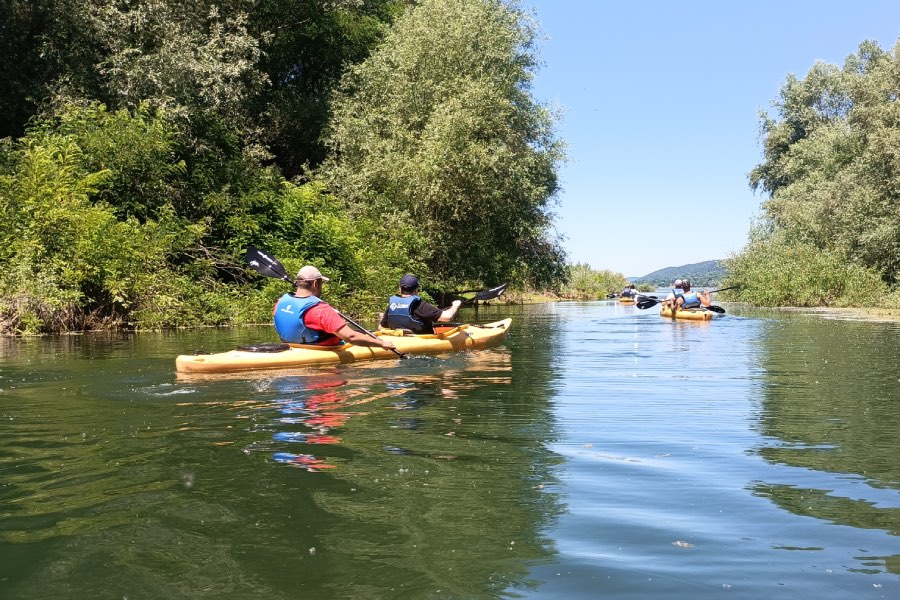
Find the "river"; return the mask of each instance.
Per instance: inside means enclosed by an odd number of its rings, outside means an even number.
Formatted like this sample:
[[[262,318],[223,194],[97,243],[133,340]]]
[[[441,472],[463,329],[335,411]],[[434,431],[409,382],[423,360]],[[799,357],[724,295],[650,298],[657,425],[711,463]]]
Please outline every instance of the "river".
[[[828,599],[900,597],[900,323],[828,319],[824,316],[727,306],[727,315],[709,322],[675,322],[615,301],[493,307],[463,313],[484,322],[511,315],[513,325],[505,345],[485,351],[361,364],[207,378],[175,376],[174,356],[272,339],[268,327],[0,340],[0,597],[5,599],[190,598],[555,598]]]

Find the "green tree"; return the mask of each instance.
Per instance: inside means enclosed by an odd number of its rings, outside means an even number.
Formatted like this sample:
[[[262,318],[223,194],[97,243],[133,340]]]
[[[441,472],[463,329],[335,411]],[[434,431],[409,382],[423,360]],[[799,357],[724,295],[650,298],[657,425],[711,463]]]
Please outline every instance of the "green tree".
[[[262,128],[262,136],[281,171],[289,178],[300,175],[304,165],[317,166],[325,159],[326,151],[321,135],[329,114],[328,98],[348,65],[361,62],[382,39],[387,27],[410,0],[368,0],[364,3],[353,0],[260,0],[249,13],[251,30],[261,44],[260,69],[268,79],[267,85],[257,86],[251,104],[253,119]]]
[[[896,100],[900,94],[900,81],[895,74],[900,70],[900,43],[887,53],[872,42],[862,43],[857,54],[849,56],[842,68],[822,63],[815,64],[804,79],[788,76],[776,105],[776,116],[762,114],[764,159],[750,174],[750,185],[767,193],[762,217],[772,238],[773,249],[793,247],[797,256],[806,256],[806,248],[814,248],[854,268],[870,269],[891,286],[900,282],[900,149],[900,112]],[[768,242],[758,235],[747,251],[777,270],[773,257],[784,255],[774,251],[771,259],[757,250]],[[820,298],[820,303],[830,303],[829,295]]]
[[[537,61],[534,48],[536,32],[534,23],[516,7],[494,0],[425,0],[400,16],[381,45],[367,60],[349,70],[333,100],[333,115],[326,139],[332,154],[320,172],[336,194],[347,201],[354,213],[394,218],[415,226],[426,240],[416,254],[444,284],[467,282],[493,283],[511,278],[542,287],[564,278],[564,254],[552,231],[552,200],[558,190],[556,167],[563,157],[561,144],[553,135],[554,114],[532,98],[529,87]]]
[[[609,294],[621,292],[629,282],[625,276],[619,273],[608,270],[594,270],[586,263],[577,263],[567,267],[567,280],[561,291],[562,296],[570,299],[587,300],[606,299]]]

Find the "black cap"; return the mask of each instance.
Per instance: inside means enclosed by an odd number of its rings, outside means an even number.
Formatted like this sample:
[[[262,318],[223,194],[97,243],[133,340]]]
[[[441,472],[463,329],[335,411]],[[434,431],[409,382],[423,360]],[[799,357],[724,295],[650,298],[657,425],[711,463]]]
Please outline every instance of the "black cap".
[[[404,290],[414,290],[419,288],[419,280],[416,276],[409,274],[402,276],[400,283],[400,288]]]

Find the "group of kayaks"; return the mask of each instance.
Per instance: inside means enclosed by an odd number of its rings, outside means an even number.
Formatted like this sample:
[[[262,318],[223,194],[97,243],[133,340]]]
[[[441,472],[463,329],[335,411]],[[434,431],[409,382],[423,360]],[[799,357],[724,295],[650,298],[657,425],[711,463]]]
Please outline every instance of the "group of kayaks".
[[[251,346],[244,346],[225,352],[213,354],[200,353],[191,355],[181,355],[176,358],[176,372],[188,374],[211,374],[347,363],[384,359],[397,359],[397,353],[377,347],[359,346],[345,343],[338,346],[322,346],[278,343],[274,344],[267,343]],[[462,324],[447,328],[434,334],[416,335],[400,330],[378,330],[373,333],[380,337],[390,337],[399,353],[413,355],[434,354],[457,351],[485,349],[499,345],[506,339],[512,319],[508,318],[499,321],[483,324]],[[712,319],[715,313],[704,309],[681,309],[672,314],[672,309],[664,305],[659,312],[662,317],[679,319],[704,321]],[[635,304],[634,298],[620,299],[621,304]]]

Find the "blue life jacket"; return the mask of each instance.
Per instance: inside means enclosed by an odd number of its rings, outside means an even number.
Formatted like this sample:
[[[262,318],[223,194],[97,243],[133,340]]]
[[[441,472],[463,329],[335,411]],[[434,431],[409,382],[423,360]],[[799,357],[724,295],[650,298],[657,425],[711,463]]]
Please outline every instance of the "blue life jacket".
[[[414,309],[422,299],[417,295],[413,295],[406,297],[392,295],[389,299],[389,304],[385,313],[385,319],[387,327],[393,329],[407,329],[417,333],[433,333],[433,328],[415,317],[413,313]]]
[[[303,298],[297,297],[290,293],[286,293],[279,300],[275,307],[273,317],[275,329],[283,342],[299,344],[317,344],[335,336],[310,328],[305,325],[303,317],[310,308],[321,302],[319,298],[312,296]]]
[[[702,305],[696,292],[688,292],[682,295],[684,302],[681,308],[697,308],[702,306]]]

